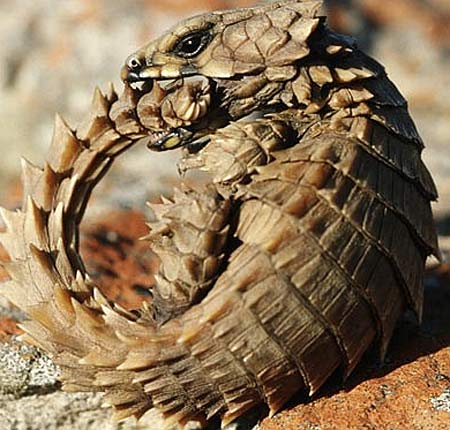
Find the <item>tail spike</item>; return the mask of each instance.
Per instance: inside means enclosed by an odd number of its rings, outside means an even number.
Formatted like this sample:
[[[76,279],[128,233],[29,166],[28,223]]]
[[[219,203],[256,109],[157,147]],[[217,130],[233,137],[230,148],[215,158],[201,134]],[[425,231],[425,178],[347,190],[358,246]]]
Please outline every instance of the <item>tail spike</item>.
[[[52,209],[56,192],[61,178],[52,168],[48,163],[46,163],[42,174],[37,183],[35,188],[32,193],[33,198],[36,204],[44,210],[48,212]]]
[[[51,250],[57,250],[58,243],[59,239],[65,235],[64,214],[64,204],[61,202],[59,202],[54,210],[50,213],[47,224],[49,239],[49,245]]]
[[[91,105],[92,105],[92,110],[90,111],[96,112],[96,116],[99,117],[107,117],[109,112],[110,106],[106,97],[102,92],[100,88],[96,87],[94,91],[94,93]]]
[[[22,178],[23,190],[24,200],[28,195],[32,195],[37,184],[39,180],[43,173],[43,169],[35,165],[25,158],[23,157],[21,158]]]
[[[20,211],[11,211],[4,208],[0,207],[0,216],[3,220],[6,226],[6,231],[0,235],[1,242],[12,259],[22,260],[26,259],[27,251],[23,239],[21,239],[24,226],[25,214]]]
[[[71,290],[71,288],[75,279],[74,269],[67,253],[67,248],[65,245],[64,238],[60,237],[57,243],[57,252],[55,260],[55,266],[62,279],[69,290]]]
[[[39,248],[48,251],[49,249],[47,232],[46,217],[42,210],[38,208],[31,196],[27,197],[24,225],[23,231],[25,240]]]
[[[93,141],[99,138],[99,136],[111,129],[108,115],[110,106],[106,97],[102,94],[101,90],[97,87],[94,92],[91,110],[89,114],[86,118],[77,128],[76,133],[76,137],[80,140],[89,145],[91,141]]]
[[[74,135],[70,128],[61,116],[57,114],[55,117],[54,128],[51,146],[49,152],[49,156],[47,161],[54,171],[59,173],[63,173],[69,170],[72,166],[74,161],[81,151],[81,145]]]
[[[110,106],[118,100],[118,95],[115,89],[113,82],[110,81],[108,84],[107,89],[105,93],[105,96],[109,104]]]

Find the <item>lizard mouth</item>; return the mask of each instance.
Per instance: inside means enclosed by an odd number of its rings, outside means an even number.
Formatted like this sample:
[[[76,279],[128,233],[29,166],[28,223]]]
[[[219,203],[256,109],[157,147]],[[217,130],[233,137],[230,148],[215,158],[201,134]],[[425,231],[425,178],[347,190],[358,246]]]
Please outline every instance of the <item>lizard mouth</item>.
[[[189,145],[192,141],[195,133],[184,127],[180,127],[168,131],[154,132],[148,137],[150,138],[147,144],[148,148],[154,151],[162,151],[174,149],[184,146]]]
[[[179,127],[172,130],[152,133],[148,142],[147,146],[150,150],[160,152],[184,147],[191,153],[197,152],[203,148],[210,140],[210,135],[214,133],[217,128],[210,127],[198,129],[191,129],[183,127]]]

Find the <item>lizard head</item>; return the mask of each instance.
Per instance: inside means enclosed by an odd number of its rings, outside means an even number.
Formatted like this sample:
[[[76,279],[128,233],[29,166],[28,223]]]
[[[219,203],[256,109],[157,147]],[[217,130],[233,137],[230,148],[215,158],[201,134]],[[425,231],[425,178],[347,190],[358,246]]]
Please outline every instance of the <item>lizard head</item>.
[[[170,149],[198,142],[229,122],[244,118],[250,114],[262,115],[295,105],[291,82],[298,76],[301,65],[311,52],[309,40],[324,20],[317,15],[323,1],[312,1],[284,0],[250,8],[245,8],[199,15],[181,22],[156,40],[143,47],[129,57],[122,71],[122,80],[136,92],[139,99],[137,110],[140,121],[149,131],[151,135],[149,147],[157,150]]]

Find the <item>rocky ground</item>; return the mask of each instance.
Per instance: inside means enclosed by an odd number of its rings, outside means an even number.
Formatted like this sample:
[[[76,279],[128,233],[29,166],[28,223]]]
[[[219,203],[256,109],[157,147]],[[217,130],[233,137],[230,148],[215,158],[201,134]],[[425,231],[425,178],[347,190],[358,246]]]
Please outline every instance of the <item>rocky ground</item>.
[[[450,4],[447,0],[327,0],[330,21],[335,28],[355,35],[362,46],[383,63],[410,103],[411,110],[427,146],[424,157],[436,180],[440,194],[440,201],[434,206],[444,258],[442,265],[430,264],[426,282],[426,298],[423,324],[419,327],[406,315],[395,333],[386,361],[378,363],[375,350],[370,352],[348,381],[342,382],[337,375],[312,399],[297,397],[279,414],[258,424],[260,430],[334,429],[429,430],[450,428],[450,26]],[[74,125],[86,110],[94,84],[104,85],[113,79],[118,87],[118,71],[129,52],[180,18],[204,10],[248,4],[252,1],[202,0],[107,0],[92,2],[85,0],[1,0],[0,5],[0,146],[0,203],[11,208],[20,205],[19,154],[41,163],[50,140],[54,113],[59,110]],[[159,193],[168,193],[175,182],[174,156],[148,153],[144,148],[137,148],[117,163],[94,195],[92,205],[83,224],[82,250],[91,275],[98,278],[107,294],[127,307],[134,307],[147,296],[156,262],[146,245],[136,240],[145,233],[145,201],[158,198]],[[101,408],[101,397],[83,394],[68,395],[61,392],[56,381],[57,371],[49,359],[36,350],[17,343],[16,338],[20,331],[16,323],[25,317],[5,301],[0,301],[0,430],[73,429],[77,430],[160,429],[158,418],[151,414],[141,424],[111,422],[109,410]],[[251,421],[238,423],[241,430],[247,430],[255,424]],[[0,280],[6,280],[4,273],[0,272]]]

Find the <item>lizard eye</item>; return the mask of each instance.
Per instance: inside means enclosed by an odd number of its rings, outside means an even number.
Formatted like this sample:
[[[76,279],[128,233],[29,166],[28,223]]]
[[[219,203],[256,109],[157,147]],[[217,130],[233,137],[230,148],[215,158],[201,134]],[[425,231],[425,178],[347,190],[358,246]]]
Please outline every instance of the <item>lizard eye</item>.
[[[209,42],[211,38],[211,33],[203,31],[189,34],[182,38],[175,46],[173,50],[174,53],[184,58],[191,58],[195,56],[201,52],[205,48]]]

